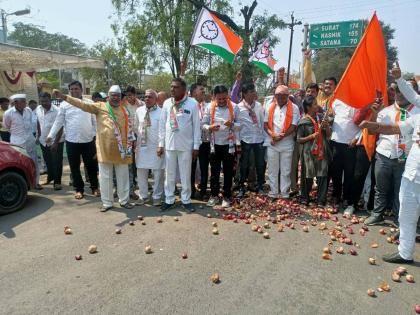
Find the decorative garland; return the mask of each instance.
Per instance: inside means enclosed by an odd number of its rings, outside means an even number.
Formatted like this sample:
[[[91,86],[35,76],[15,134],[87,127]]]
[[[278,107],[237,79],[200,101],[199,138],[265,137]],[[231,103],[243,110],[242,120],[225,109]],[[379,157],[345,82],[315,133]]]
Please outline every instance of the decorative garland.
[[[4,71],[4,75],[6,79],[7,79],[9,83],[13,85],[17,84],[21,77],[22,73],[23,72],[18,72],[16,76],[14,77],[16,78],[12,78],[8,75],[7,71]]]

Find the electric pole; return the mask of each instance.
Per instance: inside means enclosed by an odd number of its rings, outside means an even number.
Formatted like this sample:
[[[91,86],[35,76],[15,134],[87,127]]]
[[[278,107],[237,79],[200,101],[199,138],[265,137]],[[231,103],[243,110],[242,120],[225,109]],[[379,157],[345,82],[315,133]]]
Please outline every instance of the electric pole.
[[[289,84],[290,70],[291,57],[293,40],[294,27],[297,25],[301,25],[303,23],[300,21],[296,21],[294,17],[294,13],[292,11],[291,18],[291,23],[288,23],[286,24],[289,29],[290,27],[291,32],[290,37],[290,42],[289,51],[288,62],[287,73],[286,82],[287,86]]]
[[[306,51],[308,46],[308,38],[309,28],[309,24],[305,23],[307,24],[304,24],[304,28],[303,33],[304,33],[304,37],[302,45],[302,62],[300,70],[301,72],[300,82],[301,84],[301,88],[305,88],[304,73],[304,66],[306,61],[305,54]]]

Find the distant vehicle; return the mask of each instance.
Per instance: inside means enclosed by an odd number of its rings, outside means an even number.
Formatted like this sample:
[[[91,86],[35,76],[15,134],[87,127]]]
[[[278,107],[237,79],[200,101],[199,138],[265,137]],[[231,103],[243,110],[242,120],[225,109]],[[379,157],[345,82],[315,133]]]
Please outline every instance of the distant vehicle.
[[[35,165],[33,161],[22,147],[17,146],[4,142],[0,141],[0,215],[5,214],[19,210],[24,207],[27,197],[27,191],[35,187],[35,180],[36,174]]]

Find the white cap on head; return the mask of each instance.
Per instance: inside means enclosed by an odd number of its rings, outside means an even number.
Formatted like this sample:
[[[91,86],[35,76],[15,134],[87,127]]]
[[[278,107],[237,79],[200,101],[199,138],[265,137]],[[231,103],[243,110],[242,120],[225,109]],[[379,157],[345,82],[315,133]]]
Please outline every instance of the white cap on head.
[[[11,96],[9,97],[11,98],[9,98],[11,102],[12,102],[18,99],[26,99],[26,94],[15,94]]]
[[[121,94],[121,89],[119,85],[114,85],[112,86],[111,86],[108,92],[108,94],[112,93],[116,93]]]

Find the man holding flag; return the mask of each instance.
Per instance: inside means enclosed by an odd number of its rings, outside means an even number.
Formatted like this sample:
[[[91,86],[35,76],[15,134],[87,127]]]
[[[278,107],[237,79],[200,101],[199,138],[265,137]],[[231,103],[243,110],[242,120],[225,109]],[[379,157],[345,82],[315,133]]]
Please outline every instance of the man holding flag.
[[[373,102],[380,93],[386,100],[387,94],[386,78],[387,74],[387,59],[384,39],[381,26],[375,12],[368,25],[363,36],[352,57],[336,89],[333,97],[334,101],[332,108],[335,114],[333,127],[332,142],[333,155],[332,170],[334,189],[333,196],[341,199],[342,173],[344,168],[344,189],[343,198],[345,203],[349,201],[354,204],[354,173],[356,154],[355,146],[359,137],[359,129],[353,120],[356,110],[364,108]],[[362,130],[360,142],[364,146],[367,156],[370,162],[374,156],[376,138],[368,134],[367,130]],[[353,214],[354,208],[351,204],[345,209],[345,214],[349,216]]]
[[[418,142],[412,146],[406,160],[404,172],[402,176],[401,185],[399,195],[400,207],[399,214],[400,232],[398,252],[388,255],[383,256],[384,261],[392,263],[412,263],[415,249],[415,243],[417,222],[420,215],[420,147],[419,143],[420,139],[420,113],[409,117],[405,120],[396,122],[392,124],[387,124],[365,121],[361,123],[360,127],[368,129],[370,133],[389,135],[395,135],[405,138],[411,138],[412,142]]]
[[[405,166],[407,157],[412,145],[411,135],[407,138],[397,135],[392,135],[380,134],[378,138],[376,152],[375,175],[376,179],[374,209],[370,216],[365,220],[365,224],[372,225],[383,223],[385,208],[387,207],[389,196],[393,195],[392,208],[395,217],[395,222],[398,222],[398,216],[400,207],[399,198],[399,194],[402,176]],[[380,111],[376,120],[378,123],[387,124],[399,123],[406,120],[412,116],[420,113],[420,107],[415,107],[412,103],[411,105],[397,87],[395,98],[395,103],[387,107]],[[372,118],[371,121],[376,121]]]

